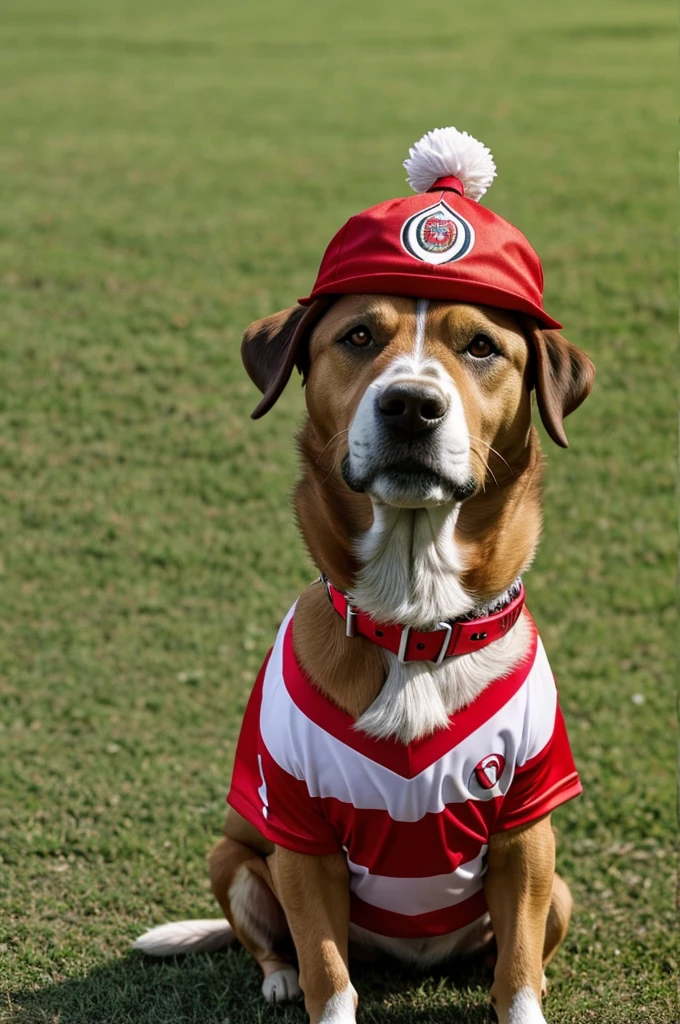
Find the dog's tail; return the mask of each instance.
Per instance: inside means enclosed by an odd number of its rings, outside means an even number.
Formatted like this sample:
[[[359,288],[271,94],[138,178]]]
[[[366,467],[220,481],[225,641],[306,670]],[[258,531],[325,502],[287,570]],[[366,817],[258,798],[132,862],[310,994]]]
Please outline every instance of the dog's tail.
[[[136,939],[133,944],[133,948],[138,949],[150,956],[162,957],[197,952],[211,952],[225,948],[235,941],[236,936],[229,922],[224,919],[210,919],[208,920],[188,920],[169,923],[153,928]]]

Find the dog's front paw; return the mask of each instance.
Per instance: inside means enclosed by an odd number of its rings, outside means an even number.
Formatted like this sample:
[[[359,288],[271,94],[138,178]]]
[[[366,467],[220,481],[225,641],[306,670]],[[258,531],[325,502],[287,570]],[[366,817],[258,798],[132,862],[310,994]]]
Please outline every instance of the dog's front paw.
[[[318,1020],[318,1024],[356,1024],[357,993],[350,982],[344,990],[333,995],[324,1006],[322,1013]]]
[[[533,990],[528,986],[519,990],[512,998],[508,1011],[507,1024],[546,1024],[540,1004]]]
[[[297,970],[291,966],[276,970],[265,978],[262,984],[262,993],[268,1003],[280,1003],[295,1000],[301,996]]]

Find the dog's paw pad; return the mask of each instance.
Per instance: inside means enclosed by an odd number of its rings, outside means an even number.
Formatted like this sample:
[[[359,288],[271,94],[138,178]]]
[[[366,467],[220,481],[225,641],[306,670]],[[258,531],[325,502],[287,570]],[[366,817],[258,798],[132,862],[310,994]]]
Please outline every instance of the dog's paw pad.
[[[264,979],[262,986],[262,992],[266,1001],[271,1004],[289,1001],[299,998],[301,994],[298,977],[298,972],[292,967],[286,967],[273,972]]]

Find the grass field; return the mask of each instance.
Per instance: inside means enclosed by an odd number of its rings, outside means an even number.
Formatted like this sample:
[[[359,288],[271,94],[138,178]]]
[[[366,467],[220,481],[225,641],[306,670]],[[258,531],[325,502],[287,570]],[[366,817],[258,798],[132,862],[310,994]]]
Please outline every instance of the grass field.
[[[524,229],[545,262],[547,307],[599,366],[597,392],[567,426],[571,449],[547,451],[546,526],[540,556],[527,581],[528,596],[556,672],[585,795],[557,812],[560,869],[573,885],[578,905],[570,935],[552,970],[547,1016],[552,1024],[675,1021],[673,862],[674,417],[675,319],[673,151],[675,6],[658,0],[468,5],[422,1],[251,3],[5,0],[2,17],[0,266],[2,387],[0,409],[2,759],[0,1019],[18,1024],[231,1024],[303,1022],[302,1010],[264,1007],[255,966],[239,951],[152,964],[128,949],[136,933],[165,919],[214,915],[204,857],[220,830],[238,722],[255,673],[288,603],[313,576],[287,506],[297,464],[290,439],[304,406],[297,386],[257,425],[247,419],[257,397],[240,366],[239,339],[244,325],[308,292],[324,246],[348,214],[407,190],[401,164],[410,143],[431,127],[455,122],[490,145],[500,170],[487,203]],[[488,1019],[486,975],[457,968],[426,976],[364,967],[357,972],[363,1024],[480,1024]]]

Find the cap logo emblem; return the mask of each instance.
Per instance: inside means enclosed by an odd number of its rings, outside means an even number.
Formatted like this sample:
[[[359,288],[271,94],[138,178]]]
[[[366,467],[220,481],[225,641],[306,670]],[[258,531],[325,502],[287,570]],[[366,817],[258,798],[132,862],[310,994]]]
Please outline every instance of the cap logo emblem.
[[[472,249],[475,239],[473,228],[467,221],[448,206],[443,200],[436,204],[411,216],[403,225],[401,233],[401,242],[405,250],[413,257],[421,261],[436,265],[455,261],[461,259]]]
[[[468,788],[473,797],[483,800],[488,800],[501,795],[499,786],[505,767],[505,758],[500,754],[490,754],[479,761],[472,771],[468,784]]]

